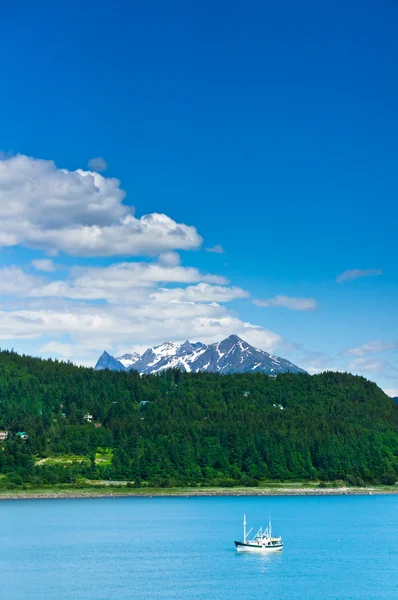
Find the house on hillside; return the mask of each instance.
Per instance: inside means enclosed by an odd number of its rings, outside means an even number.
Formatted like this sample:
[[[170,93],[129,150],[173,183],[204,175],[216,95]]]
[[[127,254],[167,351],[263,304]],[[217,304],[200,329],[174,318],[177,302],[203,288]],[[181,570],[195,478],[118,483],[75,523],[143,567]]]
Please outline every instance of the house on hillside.
[[[90,422],[90,424],[93,420],[93,415],[92,415],[88,413],[89,414],[84,415],[84,419],[86,422]]]
[[[26,432],[17,432],[16,436],[21,438],[21,439],[25,441],[28,440],[28,436]]]
[[[5,441],[8,437],[8,431],[4,430],[0,430],[0,441]]]

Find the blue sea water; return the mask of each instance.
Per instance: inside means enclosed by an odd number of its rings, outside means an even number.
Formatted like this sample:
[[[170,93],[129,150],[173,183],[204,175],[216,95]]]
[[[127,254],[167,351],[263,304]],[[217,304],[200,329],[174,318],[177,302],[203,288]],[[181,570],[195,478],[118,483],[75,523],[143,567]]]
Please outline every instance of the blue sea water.
[[[9,600],[65,600],[186,599],[190,600],[263,599],[398,599],[398,496],[375,496],[293,497],[127,498],[5,501],[0,503],[0,596]],[[242,517],[245,512],[250,525],[266,524],[269,511],[272,517],[274,532],[284,537],[284,551],[269,556],[236,554],[233,541],[242,537]]]

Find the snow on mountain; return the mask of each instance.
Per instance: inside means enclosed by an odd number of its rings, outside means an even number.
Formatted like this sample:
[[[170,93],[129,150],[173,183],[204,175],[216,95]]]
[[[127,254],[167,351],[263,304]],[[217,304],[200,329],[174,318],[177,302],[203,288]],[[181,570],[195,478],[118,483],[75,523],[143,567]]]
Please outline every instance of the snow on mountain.
[[[125,354],[115,359],[118,361],[127,369],[133,366],[141,357],[138,353],[134,353],[130,354]]]
[[[270,354],[254,347],[235,335],[232,335],[220,342],[208,345],[198,342],[193,344],[188,341],[183,343],[167,342],[146,350],[141,356],[136,353],[132,354],[126,354],[118,358],[111,357],[107,352],[103,352],[94,369],[127,370],[133,369],[145,374],[158,373],[166,369],[177,368],[183,371],[192,372],[202,371],[217,372],[222,374],[244,372],[264,372],[271,375],[276,375],[284,372],[305,373],[305,371],[287,360]]]

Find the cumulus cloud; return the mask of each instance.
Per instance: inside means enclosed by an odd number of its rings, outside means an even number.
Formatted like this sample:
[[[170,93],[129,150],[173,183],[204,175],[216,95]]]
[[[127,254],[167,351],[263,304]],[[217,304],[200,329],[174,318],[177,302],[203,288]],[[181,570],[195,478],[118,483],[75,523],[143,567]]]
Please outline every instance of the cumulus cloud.
[[[220,287],[217,291],[210,296],[212,286],[205,287],[207,283],[225,286],[228,282],[225,278],[217,275],[202,273],[194,267],[170,266],[160,261],[155,263],[137,262],[114,263],[108,267],[78,267],[72,268],[67,279],[49,281],[40,276],[29,274],[19,267],[13,266],[0,269],[2,295],[16,295],[28,297],[53,297],[87,300],[98,300],[102,299],[118,303],[137,302],[153,299],[150,295],[161,284],[189,284],[201,282],[203,286],[198,288],[196,294],[198,300],[202,293],[202,301],[206,302],[215,301],[217,297],[221,302],[223,297],[227,298],[232,295],[229,290],[233,289],[232,296],[246,297],[247,293],[237,288]],[[159,293],[166,297],[167,291],[174,292],[174,296],[169,299],[176,299],[177,292],[162,289]],[[206,297],[213,298],[207,301]]]
[[[204,283],[200,283],[195,286],[189,286],[185,288],[173,288],[171,289],[163,288],[152,294],[151,297],[160,302],[203,302],[207,303],[214,302],[227,302],[235,299],[248,297],[248,292],[238,287],[234,287],[216,286]]]
[[[253,302],[256,306],[263,307],[275,306],[287,308],[291,310],[297,310],[302,311],[313,310],[317,307],[317,303],[314,299],[308,298],[298,298],[279,295],[272,298],[266,300],[254,299]]]
[[[369,277],[382,275],[382,269],[355,269],[351,270],[347,270],[340,274],[336,279],[337,283],[342,283],[348,281],[353,280],[364,277]]]
[[[224,254],[225,252],[223,248],[220,244],[217,244],[213,247],[207,247],[205,250],[210,253]]]
[[[105,299],[117,295],[121,301],[123,295],[141,288],[153,288],[161,284],[189,284],[201,282],[223,285],[228,282],[225,278],[217,275],[209,274],[204,274],[194,267],[169,266],[161,262],[155,263],[131,262],[129,263],[117,263],[105,268],[74,269],[72,272],[73,288],[80,291],[95,292]]]
[[[361,357],[370,354],[374,354],[398,348],[398,342],[385,342],[381,340],[376,340],[357,347],[349,348],[343,352],[344,355],[348,355]]]
[[[176,252],[174,252],[170,251],[172,252],[167,252],[160,255],[159,258],[158,262],[163,266],[170,267],[175,267],[179,265],[181,261],[180,260],[180,255]]]
[[[2,296],[10,296],[14,295],[23,296],[29,296],[31,291],[39,286],[42,286],[46,284],[46,280],[40,277],[26,273],[19,267],[15,266],[11,266],[0,269],[0,278],[1,284],[0,291]]]
[[[55,266],[52,260],[50,259],[34,259],[36,260],[32,260],[32,264],[37,270],[45,272],[54,272],[55,270]]]
[[[120,182],[116,179],[102,176],[98,173],[79,170],[71,171],[57,168],[53,161],[41,160],[22,155],[3,157],[0,161],[0,246],[22,245],[45,250],[53,254],[61,251],[74,256],[150,255],[182,249],[194,249],[201,245],[202,240],[194,227],[178,223],[166,215],[154,213],[135,218],[133,207],[122,204],[126,194],[120,187]]]
[[[90,159],[88,163],[88,168],[91,170],[99,172],[103,172],[103,171],[107,170],[108,166],[106,161],[101,157],[97,157]]]
[[[229,301],[249,296],[245,290],[231,286],[225,277],[182,265],[178,251],[198,248],[203,241],[194,227],[178,223],[164,214],[150,214],[137,218],[132,207],[124,203],[125,195],[118,180],[99,174],[101,164],[89,164],[95,171],[71,171],[57,168],[52,161],[40,160],[21,155],[10,157],[3,155],[0,159],[0,245],[11,247],[18,245],[42,250],[51,255],[62,251],[70,255],[88,257],[137,255],[150,257],[141,261],[118,261],[108,266],[74,266],[61,278],[52,274],[57,270],[50,258],[36,258],[25,268],[13,266],[0,269],[2,303],[0,307],[0,339],[8,341],[27,340],[42,353],[72,358],[74,362],[92,364],[103,348],[117,352],[119,348],[141,347],[161,343],[168,339],[178,341],[189,339],[211,343],[235,333],[254,345],[270,352],[284,343],[278,334],[241,319],[225,306]],[[209,250],[218,253],[224,252],[218,244]]]
[[[380,374],[385,372],[388,365],[385,361],[376,359],[357,358],[349,363],[346,368],[350,371],[368,373]]]
[[[9,340],[54,338],[41,347],[41,351],[46,354],[52,353],[84,362],[83,358],[87,353],[87,362],[94,361],[101,349],[141,344],[146,345],[161,343],[167,339],[178,340],[188,339],[214,342],[234,332],[258,347],[271,351],[282,343],[282,339],[278,334],[240,319],[221,304],[234,299],[246,297],[248,293],[240,288],[228,286],[225,279],[216,275],[202,274],[195,268],[178,265],[173,267],[158,263],[135,262],[131,263],[119,263],[103,268],[73,268],[66,280],[49,281],[43,275],[33,275],[17,267],[3,268],[0,272],[4,297],[13,296],[9,305],[4,301],[0,311],[0,339]],[[70,345],[62,341],[66,334],[72,339]],[[177,287],[166,288],[165,284],[181,284]],[[103,300],[100,304],[91,300]]]
[[[60,339],[68,333],[79,355],[81,343],[91,345],[91,356],[94,361],[98,356],[98,352],[104,348],[111,350],[117,345],[135,344],[150,345],[161,343],[167,340],[182,340],[187,339],[213,342],[235,333],[255,345],[269,351],[274,350],[282,341],[281,337],[275,333],[243,321],[232,315],[222,306],[211,304],[173,303],[166,305],[155,304],[129,308],[125,306],[70,304],[66,304],[64,308],[38,307],[7,311],[0,309],[0,340],[39,339],[48,336],[52,337],[54,342],[61,343]],[[64,351],[64,346],[47,346],[45,350]]]

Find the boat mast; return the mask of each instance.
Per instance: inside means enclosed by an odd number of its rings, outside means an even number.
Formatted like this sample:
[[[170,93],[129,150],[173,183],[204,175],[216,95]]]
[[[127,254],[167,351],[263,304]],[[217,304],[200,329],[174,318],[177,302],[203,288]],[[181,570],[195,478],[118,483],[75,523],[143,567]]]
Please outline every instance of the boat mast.
[[[269,530],[269,537],[272,538],[272,527],[271,523],[270,514],[269,515],[269,522],[268,526]]]
[[[246,539],[247,535],[246,534],[246,515],[244,514],[243,528],[244,538],[244,543],[246,543]]]

